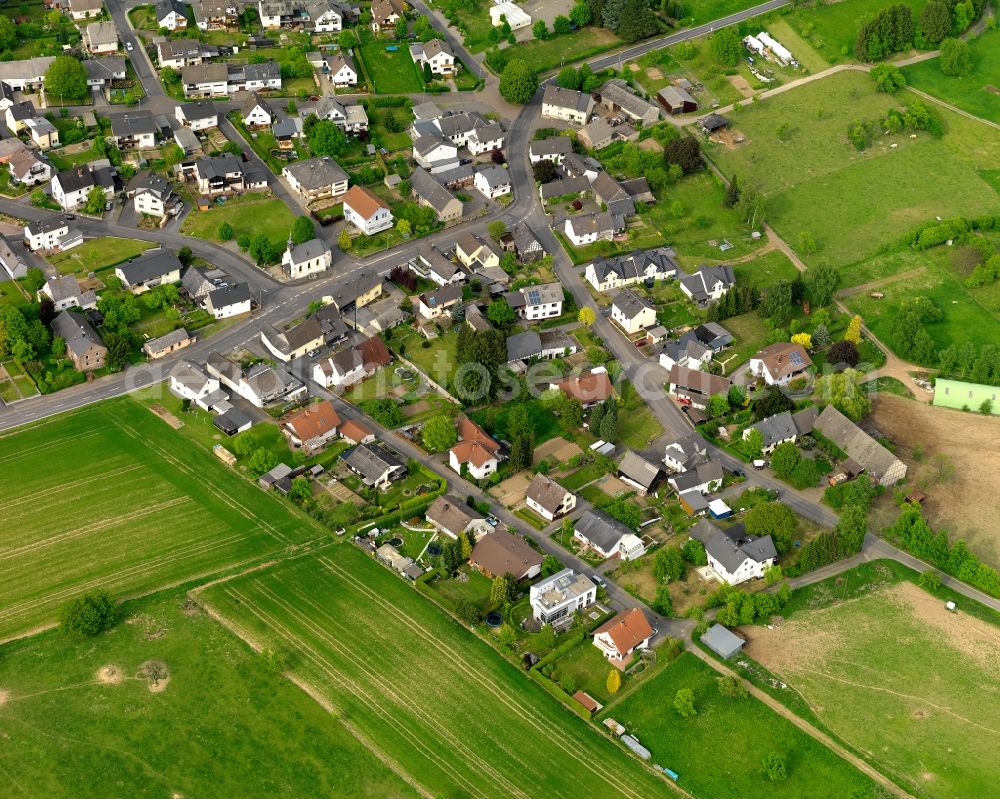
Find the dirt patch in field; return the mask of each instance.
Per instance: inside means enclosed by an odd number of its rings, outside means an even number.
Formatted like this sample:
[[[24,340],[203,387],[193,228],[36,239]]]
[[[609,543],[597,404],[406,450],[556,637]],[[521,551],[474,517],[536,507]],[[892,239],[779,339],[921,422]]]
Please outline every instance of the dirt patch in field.
[[[118,666],[112,664],[108,664],[100,668],[95,674],[95,679],[104,684],[121,684],[124,680],[124,674]]]
[[[763,627],[739,628],[747,641],[744,652],[773,673],[780,675],[799,672],[804,665],[825,662],[830,654],[837,649],[843,639],[841,633],[816,623],[815,613],[807,620],[794,618],[781,624],[776,624],[770,629]]]
[[[506,507],[511,508],[524,501],[525,495],[531,479],[522,473],[520,473],[503,481],[496,486],[490,489],[490,493],[500,501]]]
[[[629,486],[616,477],[608,476],[598,481],[597,486],[610,497],[615,497],[622,493],[633,491],[633,488]]]
[[[727,79],[734,88],[742,93],[744,97],[749,97],[753,95],[754,91],[745,78],[741,75],[732,75],[727,77]]]
[[[645,73],[648,78],[656,80],[661,79],[663,75],[662,71],[658,68],[654,67],[646,68]]]
[[[582,449],[576,444],[561,437],[556,437],[545,442],[537,447],[534,452],[533,461],[533,465],[536,465],[546,458],[551,458],[560,463],[564,463],[573,457],[583,453]]]
[[[9,700],[10,692],[6,690],[0,689],[0,708]]]
[[[179,429],[184,426],[184,422],[179,419],[173,414],[167,410],[162,406],[158,404],[152,404],[149,409],[158,416],[174,429]]]
[[[880,394],[875,403],[872,418],[876,427],[897,445],[896,453],[908,464],[908,483],[926,492],[925,515],[935,529],[943,528],[966,541],[977,555],[993,567],[1000,567],[1000,529],[996,524],[997,509],[995,477],[1000,471],[1000,446],[975,446],[973,442],[997,442],[1000,438],[1000,419],[922,404],[893,395]],[[935,457],[944,455],[954,467],[954,475],[946,483],[934,483],[937,472]],[[897,512],[889,498],[879,505],[883,513],[875,518],[876,523],[888,524]],[[921,456],[919,461],[914,457],[919,448]]]

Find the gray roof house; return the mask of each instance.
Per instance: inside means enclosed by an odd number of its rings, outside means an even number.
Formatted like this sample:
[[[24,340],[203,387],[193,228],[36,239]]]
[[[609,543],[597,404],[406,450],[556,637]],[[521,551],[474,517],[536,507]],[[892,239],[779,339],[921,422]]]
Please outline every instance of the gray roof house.
[[[173,251],[162,249],[156,249],[116,268],[116,274],[134,294],[165,283],[174,283],[179,281],[182,265],[177,255]]]
[[[776,563],[778,554],[771,536],[757,537],[747,534],[741,523],[723,530],[705,519],[701,519],[689,530],[689,537],[700,541],[704,545],[710,566],[730,585],[735,585],[754,578],[758,579],[762,577],[766,569]]]
[[[832,405],[827,405],[816,419],[814,428],[844,451],[881,485],[890,486],[903,479],[906,474],[907,466],[891,452],[862,430]]]
[[[660,111],[656,105],[635,94],[624,80],[618,79],[613,79],[606,82],[599,91],[601,103],[611,110],[621,112],[634,121],[638,121],[645,125],[653,124],[659,119]]]
[[[691,432],[671,442],[666,445],[664,463],[670,471],[681,472],[693,467],[707,456],[707,442],[697,433]]]
[[[743,431],[743,439],[748,437],[750,430],[757,430],[761,433],[763,441],[763,452],[768,453],[780,444],[786,442],[794,442],[799,434],[791,412],[786,411],[761,420]]]
[[[631,560],[644,554],[645,548],[641,541],[630,528],[602,511],[590,509],[575,521],[574,536],[606,558],[616,554],[623,560]]]
[[[342,461],[361,478],[365,485],[385,487],[395,480],[401,479],[406,473],[406,466],[400,459],[380,442],[371,443],[358,445],[341,456]]]
[[[735,274],[731,266],[727,265],[703,266],[693,274],[680,278],[679,283],[681,290],[698,304],[704,305],[717,299],[735,284]]]
[[[644,458],[632,450],[628,450],[619,463],[618,472],[619,478],[636,489],[642,496],[655,489],[657,483],[662,476],[662,470],[660,466]]]
[[[587,265],[583,276],[599,291],[606,291],[612,288],[631,285],[648,280],[661,280],[673,277],[678,273],[678,266],[675,260],[675,253],[671,248],[661,247],[643,251],[637,250],[630,254],[606,258],[599,258]]]
[[[714,352],[718,352],[733,343],[733,337],[731,333],[718,323],[714,322],[707,322],[697,326],[693,332],[701,343],[708,347]]]

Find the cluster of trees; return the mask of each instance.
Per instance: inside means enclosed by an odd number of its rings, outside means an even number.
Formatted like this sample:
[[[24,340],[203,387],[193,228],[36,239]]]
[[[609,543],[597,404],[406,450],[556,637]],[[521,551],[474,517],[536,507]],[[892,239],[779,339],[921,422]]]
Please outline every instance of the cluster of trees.
[[[651,189],[656,192],[679,181],[686,174],[684,169],[680,163],[666,163],[659,155],[643,149],[633,142],[622,142],[617,153],[609,157],[605,155],[608,165],[616,171],[620,171],[629,177],[645,177]],[[676,130],[667,130],[665,136],[661,137],[666,146],[678,137]]]
[[[992,343],[986,343],[979,347],[971,342],[967,341],[959,345],[950,345],[938,352],[938,365],[943,373],[973,382],[989,385],[1000,385],[1000,347]]]
[[[914,98],[905,109],[891,109],[879,120],[870,120],[854,119],[848,124],[847,137],[851,144],[859,151],[865,150],[882,131],[887,130],[891,133],[896,134],[906,131],[924,131],[939,139],[944,134],[944,128],[940,118],[920,99]]]
[[[795,515],[789,507],[779,502],[765,502],[755,506],[748,511],[743,519],[746,530],[749,534],[761,537],[770,534],[779,555],[785,554],[792,549],[792,536],[797,526]]]
[[[733,385],[727,394],[719,394],[711,396],[706,406],[707,415],[711,418],[718,418],[727,415],[733,410],[742,408],[745,404],[746,400],[746,392],[744,387],[739,385]]]
[[[584,420],[584,410],[581,402],[577,399],[568,395],[559,389],[554,389],[543,395],[543,399],[548,407],[558,416],[565,427],[573,429],[581,427]]]
[[[715,621],[728,626],[738,626],[765,622],[774,614],[787,604],[791,591],[787,583],[784,583],[776,594],[758,592],[752,594],[743,589],[727,585],[722,586],[709,596],[705,604],[706,608],[719,607]]]
[[[921,17],[921,29],[924,40],[930,45],[938,45],[950,35],[956,36],[964,31],[975,20],[981,16],[985,8],[986,0],[930,0],[924,8]]]
[[[906,85],[906,79],[904,74],[900,68],[891,64],[879,64],[871,69],[870,75],[874,81],[877,91],[885,93],[893,94]]]
[[[803,457],[794,443],[784,442],[776,447],[772,453],[770,462],[776,476],[787,481],[797,489],[801,490],[806,488],[815,487],[820,476],[821,470],[821,464],[816,460]]]
[[[589,429],[592,434],[604,440],[612,443],[616,441],[619,433],[618,422],[619,407],[617,400],[611,398],[594,406],[591,411],[589,421]]]
[[[277,263],[283,255],[284,245],[272,241],[266,233],[261,232],[256,234],[242,233],[237,239],[237,246],[248,254],[254,261],[259,266]]]
[[[389,276],[391,281],[405,290],[409,293],[413,293],[417,287],[417,277],[407,267],[401,266],[396,266],[391,271]]]
[[[861,551],[867,529],[867,512],[875,492],[859,486],[851,495],[851,504],[845,506],[838,522],[832,530],[824,531],[805,543],[800,550],[796,564],[801,572],[811,571],[844,558],[850,557]],[[853,482],[857,484],[868,482],[865,477]]]
[[[738,282],[717,301],[708,307],[706,314],[706,321],[719,321],[754,310],[758,307],[761,299],[760,291],[751,283]]]
[[[510,412],[507,424],[507,432],[511,446],[509,461],[513,472],[529,468],[532,464],[535,442],[535,429],[525,404],[518,404]]]
[[[361,403],[361,407],[368,416],[384,427],[394,429],[402,424],[405,417],[398,403],[390,398],[379,398],[365,401]]]
[[[303,132],[314,156],[327,156],[336,157],[342,155],[346,150],[349,144],[346,134],[330,120],[320,119],[314,114],[309,114],[303,121]]]
[[[902,301],[892,324],[889,335],[889,340],[894,350],[902,357],[921,364],[932,365],[936,359],[935,345],[925,326],[943,320],[943,312],[928,297],[919,296]]]
[[[943,40],[940,47],[939,67],[944,75],[961,77],[969,74],[973,67],[971,49],[967,41],[953,38]]]
[[[663,156],[664,161],[668,168],[674,164],[679,165],[685,175],[702,170],[705,166],[705,162],[702,156],[697,140],[690,136],[680,136],[667,142],[664,147]]]
[[[888,7],[873,14],[864,14],[861,18],[854,47],[854,55],[858,60],[872,62],[880,60],[894,53],[910,49],[913,44],[916,33],[916,26],[910,6],[900,3]]]
[[[459,327],[456,345],[456,355],[457,367],[454,380],[454,389],[457,396],[465,401],[473,403],[495,399],[501,384],[499,377],[500,370],[504,369],[507,361],[506,338],[502,330],[475,331],[466,324]],[[476,369],[475,363],[482,367]]]
[[[587,63],[580,67],[566,66],[560,70],[557,76],[557,84],[562,88],[582,91],[588,93],[595,91],[602,85],[605,80],[604,76],[595,74]]]
[[[17,307],[3,304],[0,308],[0,357],[12,357],[21,363],[32,360],[48,350],[51,343],[51,335],[46,322],[43,322],[38,307],[29,306]],[[51,302],[47,305],[51,313]]]
[[[734,27],[727,27],[714,32],[709,41],[709,51],[713,59],[724,67],[735,67],[742,58],[744,49],[738,29]]]
[[[871,409],[871,401],[860,385],[870,377],[852,368],[846,368],[842,371],[823,375],[816,380],[815,393],[826,403],[833,404],[835,408],[853,421],[857,421],[868,414]],[[847,342],[841,342],[848,347],[854,346]]]
[[[82,100],[89,95],[86,69],[79,60],[71,56],[60,55],[56,57],[46,72],[45,79],[45,87],[47,95],[54,98],[59,98],[61,102],[67,100]]]
[[[1000,596],[1000,578],[996,570],[982,563],[969,549],[962,539],[950,544],[947,532],[942,530],[935,533],[923,517],[920,506],[915,503],[905,503],[895,521],[885,531],[899,542],[901,546],[914,555],[929,562],[938,568],[977,588],[994,597]]]
[[[283,79],[306,78],[311,78],[313,74],[313,69],[308,60],[305,52],[302,47],[294,46],[286,49],[280,65],[281,76]],[[267,60],[261,57],[261,61]]]

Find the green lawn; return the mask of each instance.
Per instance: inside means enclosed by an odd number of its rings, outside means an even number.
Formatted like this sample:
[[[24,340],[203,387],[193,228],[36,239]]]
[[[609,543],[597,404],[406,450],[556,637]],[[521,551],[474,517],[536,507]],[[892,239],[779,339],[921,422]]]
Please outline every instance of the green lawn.
[[[154,5],[141,5],[135,7],[128,12],[128,16],[133,27],[137,30],[147,30],[156,31],[158,28]]]
[[[404,581],[351,546],[340,546],[208,589],[203,596],[213,608],[259,640],[288,654],[293,673],[313,686],[384,757],[406,771],[426,795],[498,797],[576,795],[646,797],[671,795],[659,776],[618,750],[580,719],[571,716],[522,673],[436,607],[420,598]]]
[[[0,680],[8,700],[0,713],[6,736],[0,759],[7,798],[113,796],[148,797],[244,796],[417,797],[418,793],[387,768],[357,738],[350,720],[339,720],[272,669],[261,658],[176,591],[128,608],[128,622],[93,640],[79,641],[54,632],[5,646],[0,657]],[[141,665],[151,659],[163,662],[170,676],[162,693],[150,692],[147,680],[137,677]],[[113,665],[123,680],[117,683],[100,683],[98,671]]]
[[[495,437],[510,441],[507,425],[511,410],[518,405],[525,406],[535,429],[536,445],[561,435],[572,437],[571,432],[563,429],[557,417],[545,405],[540,399],[532,398],[520,402],[503,404],[499,406],[491,406],[473,411],[469,415],[476,423],[482,426]]]
[[[437,578],[428,585],[442,602],[454,609],[461,601],[468,601],[472,603],[484,614],[495,607],[491,599],[492,581],[483,574],[467,565],[463,565],[458,572],[468,578],[461,583],[456,578],[445,579]]]
[[[430,4],[437,7],[448,17],[454,16],[457,21],[457,27],[463,37],[465,47],[472,53],[482,52],[490,46],[488,37],[492,28],[491,19],[488,9],[490,5],[484,0],[470,0],[466,2],[460,2],[456,0],[438,0]]]
[[[58,608],[85,589],[101,587],[118,594],[138,594],[266,557],[290,544],[322,536],[323,530],[303,517],[291,515],[283,504],[262,495],[256,486],[238,477],[207,452],[197,450],[147,409],[127,398],[92,406],[28,428],[18,429],[0,436],[0,464],[20,478],[8,486],[4,502],[5,535],[0,580],[5,587],[5,603],[0,612],[0,639],[54,621]]]
[[[906,134],[879,137],[865,152],[857,152],[845,137],[848,124],[855,119],[877,120],[884,112],[912,100],[912,94],[902,93],[898,98],[876,93],[868,75],[845,71],[762,102],[758,107],[746,107],[733,114],[735,127],[747,136],[748,142],[733,151],[710,145],[709,153],[726,175],[737,174],[744,185],[755,185],[766,195],[768,220],[792,247],[798,247],[801,233],[811,234],[817,247],[816,254],[803,256],[807,262],[823,259],[842,267],[897,242],[907,231],[936,216],[972,216],[996,211],[1000,198],[995,190],[976,170],[1000,160],[1000,137],[992,136],[983,125],[934,106],[947,128],[942,140],[921,132],[913,140]],[[783,143],[775,134],[777,127],[787,123],[790,127],[790,139]]]
[[[663,434],[663,429],[656,417],[645,403],[632,383],[624,380],[621,386],[621,397],[623,404],[619,413],[619,428],[618,443],[636,449],[645,449],[656,438]]]
[[[203,212],[195,209],[188,213],[182,225],[182,233],[219,242],[218,231],[223,222],[230,222],[236,238],[245,233],[252,235],[263,232],[276,244],[283,245],[287,239],[295,217],[286,204],[280,199],[253,193],[247,193],[238,198],[229,199],[223,204],[213,204],[209,210]]]
[[[996,87],[1000,82],[1000,31],[986,31],[978,38],[971,40],[970,45],[974,68],[970,74],[962,77],[945,76],[940,69],[940,59],[927,60],[904,68],[904,73],[909,84],[977,116],[1000,123],[1000,96],[988,90],[987,86]]]
[[[760,639],[760,648],[751,647],[751,655],[795,690],[819,722],[856,749],[869,753],[875,765],[914,795],[948,799],[990,795],[1000,772],[996,754],[1000,698],[995,691],[982,689],[997,682],[997,662],[990,655],[1000,644],[1000,618],[981,606],[970,608],[960,602],[958,614],[949,614],[943,605],[951,594],[930,595],[909,581],[916,576],[891,564],[865,564],[834,582],[827,581],[795,594],[783,624],[772,631],[751,631],[751,640]]]
[[[845,297],[844,301],[851,310],[862,315],[866,324],[882,342],[891,342],[890,330],[902,302],[917,296],[929,297],[943,313],[942,320],[923,324],[938,349],[970,340],[976,343],[992,343],[1000,340],[1000,282],[973,289],[965,288],[964,275],[952,261],[953,249],[943,246],[922,252],[903,251],[875,257],[852,267],[846,274],[849,281],[876,280],[895,276],[894,280],[878,286],[885,298],[881,300],[873,299],[866,290]]]
[[[572,491],[576,491],[588,484],[600,478],[605,474],[605,470],[598,463],[591,463],[581,467],[574,472],[565,477],[557,479],[557,482],[568,490]]]
[[[384,39],[377,39],[365,35],[363,43],[355,49],[355,53],[360,55],[377,94],[405,94],[422,92],[424,86],[423,80],[418,74],[405,42],[397,44]],[[398,46],[398,50],[394,52],[387,51],[386,46]]]
[[[29,304],[29,300],[23,294],[18,284],[13,281],[5,280],[7,281],[0,281],[0,305],[12,305],[21,307]]]
[[[551,679],[558,684],[568,683],[568,687],[575,689],[567,692],[571,694],[578,690],[583,690],[602,704],[607,704],[613,696],[607,691],[607,681],[610,671],[614,669],[601,652],[593,643],[592,637],[588,636],[575,647],[552,663]]]
[[[61,274],[85,274],[91,271],[95,272],[109,268],[136,256],[153,247],[151,242],[113,237],[101,237],[94,239],[88,239],[82,244],[67,251],[50,256],[49,260]]]
[[[410,361],[425,375],[447,389],[450,385],[456,365],[457,328],[452,328],[432,340],[427,340],[412,327],[395,331],[390,341],[390,346],[393,351]],[[429,343],[430,347],[424,347],[423,343]]]
[[[787,282],[794,280],[799,273],[798,269],[784,253],[779,250],[773,250],[748,261],[736,264],[733,267],[738,283],[749,282],[762,289],[783,281]]]
[[[752,7],[759,4],[756,0],[698,0],[697,3],[686,4],[684,8],[688,13],[681,21],[682,25],[689,27],[707,23]]]
[[[873,14],[887,7],[900,3],[912,8],[917,25],[927,0],[841,0],[835,3],[813,3],[806,7],[785,11],[783,15],[790,25],[818,52],[821,57],[831,64],[853,59],[853,49],[857,33],[859,17],[866,13]],[[783,42],[794,53],[793,45]]]
[[[532,68],[541,73],[558,70],[562,65],[593,57],[625,43],[612,32],[604,27],[588,26],[567,34],[553,37],[545,40],[532,39],[509,47],[502,51],[508,59],[517,58],[526,61]]]
[[[717,361],[725,361],[725,374],[730,374],[740,365],[747,362],[750,357],[767,344],[768,329],[765,323],[754,310],[741,315],[723,320],[721,324],[734,336],[734,345],[715,356]]]
[[[716,686],[716,672],[687,652],[604,713],[617,719],[652,752],[653,761],[680,773],[678,784],[695,795],[717,799],[802,799],[842,799],[847,796],[872,799],[879,795],[871,781],[815,740],[753,698],[733,699],[722,697]],[[681,718],[672,707],[675,694],[680,688],[693,689],[697,715],[689,719]],[[762,774],[764,758],[773,751],[786,759],[788,776],[783,780],[771,781]],[[839,702],[844,709],[867,721],[867,713],[859,713],[857,705]]]

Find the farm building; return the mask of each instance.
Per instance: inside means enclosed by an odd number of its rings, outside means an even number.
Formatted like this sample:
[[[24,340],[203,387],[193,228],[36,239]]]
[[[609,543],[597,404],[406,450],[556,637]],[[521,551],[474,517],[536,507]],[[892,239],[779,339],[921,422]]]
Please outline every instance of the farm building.
[[[663,106],[667,113],[673,115],[697,111],[698,104],[694,97],[683,88],[672,86],[666,86],[658,92],[657,97],[658,102]]]
[[[727,660],[731,658],[741,650],[745,642],[722,625],[714,624],[701,636],[701,642],[710,649],[721,657]]]
[[[828,405],[818,417],[814,428],[834,443],[881,485],[890,486],[905,478],[907,466],[891,452],[853,423],[832,405]]]
[[[936,378],[933,405],[957,409],[980,410],[984,403],[990,403],[990,412],[995,415],[1000,414],[1000,404],[997,399],[1000,392],[999,387],[940,378]]]

